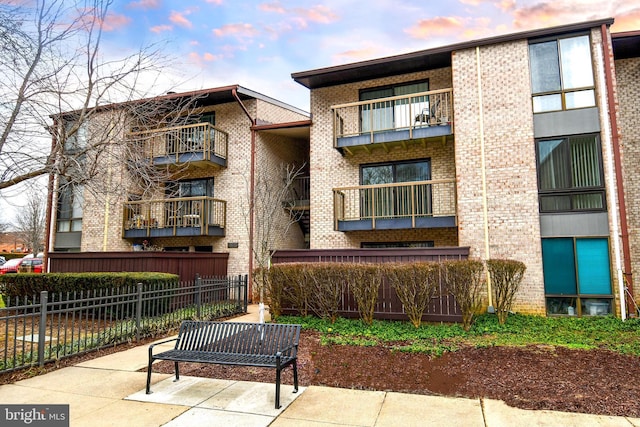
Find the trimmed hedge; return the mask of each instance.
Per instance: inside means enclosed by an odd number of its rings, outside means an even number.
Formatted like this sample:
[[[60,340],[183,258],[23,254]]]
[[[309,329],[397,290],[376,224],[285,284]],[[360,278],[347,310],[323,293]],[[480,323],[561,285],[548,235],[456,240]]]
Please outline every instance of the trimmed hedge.
[[[124,272],[120,273],[102,272],[93,272],[89,273],[46,273],[42,274],[32,273],[24,273],[5,275],[0,276],[0,293],[5,296],[13,298],[20,297],[30,297],[45,291],[58,294],[62,293],[132,286],[142,283],[146,288],[152,286],[164,286],[174,284],[179,281],[179,275],[164,273],[152,273]]]

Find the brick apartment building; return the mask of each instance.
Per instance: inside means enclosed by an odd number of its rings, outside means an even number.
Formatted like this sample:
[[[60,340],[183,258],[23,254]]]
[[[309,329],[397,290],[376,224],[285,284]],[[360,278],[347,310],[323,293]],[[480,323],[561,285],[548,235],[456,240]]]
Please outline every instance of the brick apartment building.
[[[312,124],[304,113],[240,87],[211,89],[201,106],[203,120],[229,142],[224,155],[210,160],[194,156],[192,148],[183,154],[167,147],[169,130],[158,130],[163,136],[153,162],[184,162],[186,173],[172,193],[162,187],[153,198],[120,200],[109,216],[85,194],[80,226],[70,227],[58,217],[48,250],[128,251],[143,238],[162,248],[229,252],[229,272],[246,273],[250,266],[249,238],[240,194],[246,193],[242,178],[248,171],[274,167],[277,162],[308,164],[308,230],[294,228],[279,248],[343,249],[349,248],[468,247],[473,259],[508,258],[523,261],[528,268],[514,308],[520,312],[555,315],[625,314],[619,297],[640,267],[640,202],[637,197],[640,181],[634,167],[640,159],[638,98],[640,94],[640,33],[609,34],[613,18],[501,36],[351,64],[293,73],[293,79],[310,90]],[[203,203],[207,212],[225,212],[224,216],[203,217]],[[53,206],[52,216],[64,210]]]

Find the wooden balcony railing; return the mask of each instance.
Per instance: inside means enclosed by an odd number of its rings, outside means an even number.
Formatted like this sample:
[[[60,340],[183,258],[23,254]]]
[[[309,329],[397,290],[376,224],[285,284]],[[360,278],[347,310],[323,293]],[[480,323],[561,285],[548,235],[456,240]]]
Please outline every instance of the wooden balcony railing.
[[[196,235],[209,236],[224,235],[224,229],[226,225],[226,201],[207,197],[190,197],[188,198],[179,198],[126,202],[124,209],[123,231],[125,238],[148,237],[163,237]]]
[[[343,231],[383,228],[422,228],[434,226],[450,226],[455,223],[457,206],[456,201],[456,183],[455,179],[436,180],[401,183],[347,187],[333,189],[334,199],[334,207],[335,229]],[[366,228],[356,228],[342,227],[344,222],[358,222],[363,221],[371,225]],[[380,220],[403,220],[406,226],[401,227],[399,222],[392,222],[386,221],[386,226],[380,227]],[[428,220],[447,217],[452,221],[445,222]]]
[[[228,151],[228,134],[208,123],[198,123],[189,125],[164,128],[147,131],[130,133],[130,139],[143,143],[148,157],[152,158],[157,163],[183,163],[191,161],[212,161],[226,166],[226,162]]]
[[[453,134],[453,89],[444,89],[350,103],[332,106],[334,121],[334,147],[340,147],[339,140],[343,138],[349,138],[367,136],[361,143],[373,143],[377,142],[374,136],[383,132],[400,131],[408,131],[408,139],[422,137],[428,133],[415,131],[434,126],[450,126]]]

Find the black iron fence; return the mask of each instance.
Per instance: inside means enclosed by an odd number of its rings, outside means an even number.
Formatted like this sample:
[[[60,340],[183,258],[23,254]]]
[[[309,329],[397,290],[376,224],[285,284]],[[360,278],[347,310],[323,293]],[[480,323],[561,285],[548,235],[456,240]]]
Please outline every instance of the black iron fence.
[[[231,277],[197,277],[194,281],[176,283],[172,285],[145,287],[140,283],[136,286],[94,290],[85,292],[49,293],[45,291],[31,297],[8,299],[0,313],[0,373],[45,363],[74,355],[144,338],[167,333],[177,328],[183,319],[202,319],[209,320],[247,312],[247,287],[248,279],[246,275]]]

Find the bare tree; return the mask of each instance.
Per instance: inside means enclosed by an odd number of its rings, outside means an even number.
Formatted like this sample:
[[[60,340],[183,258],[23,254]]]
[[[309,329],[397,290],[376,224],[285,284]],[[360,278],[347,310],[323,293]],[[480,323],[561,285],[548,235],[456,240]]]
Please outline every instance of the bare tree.
[[[57,175],[63,183],[80,184],[99,192],[111,192],[123,187],[105,175],[115,172],[103,165],[129,158],[127,167],[140,177],[138,184],[143,186],[166,179],[167,173],[152,167],[142,154],[140,143],[131,143],[129,133],[132,128],[142,131],[161,124],[172,126],[187,121],[195,101],[171,96],[145,99],[144,88],[150,88],[168,64],[168,59],[161,54],[158,46],[145,47],[117,59],[108,57],[101,49],[103,26],[113,0],[35,0],[31,2],[9,2],[0,6],[0,102],[0,190],[52,173]]]
[[[45,199],[44,195],[36,191],[34,191],[29,194],[28,200],[26,205],[17,216],[15,227],[18,238],[22,240],[27,248],[29,248],[35,254],[44,250],[44,239],[46,223],[45,218]]]
[[[259,168],[256,173],[253,199],[249,199],[249,214],[246,218],[247,225],[252,212],[254,221],[254,230],[253,243],[251,250],[255,260],[258,274],[253,274],[254,292],[258,294],[259,299],[262,304],[265,298],[265,286],[267,282],[267,272],[273,253],[280,245],[292,226],[300,219],[302,212],[286,207],[293,207],[294,199],[293,191],[295,180],[304,172],[304,166],[299,166],[281,163],[277,169],[272,169],[267,167]]]

